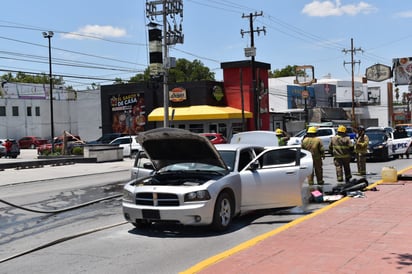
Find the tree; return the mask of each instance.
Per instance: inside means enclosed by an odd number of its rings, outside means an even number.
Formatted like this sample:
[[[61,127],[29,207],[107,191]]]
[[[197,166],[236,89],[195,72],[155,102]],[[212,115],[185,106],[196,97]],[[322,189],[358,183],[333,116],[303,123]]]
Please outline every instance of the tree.
[[[215,80],[214,75],[213,71],[212,73],[209,68],[205,67],[201,61],[195,59],[193,62],[191,62],[183,58],[182,59],[178,59],[176,63],[176,67],[169,70],[169,82],[187,82],[207,80],[213,81]]]
[[[292,65],[294,66],[289,65],[284,68],[280,70],[279,69],[275,69],[273,72],[269,71],[269,77],[271,78],[275,78],[291,76],[296,76],[296,69],[297,65]]]
[[[147,67],[144,72],[145,73],[140,73],[130,78],[129,82],[141,82],[150,80],[150,69],[151,68]]]
[[[12,73],[7,73],[2,75],[0,78],[2,82],[11,82],[24,83],[45,84],[49,84],[49,75],[44,74],[44,73],[37,75],[32,75],[21,72],[18,72],[14,77]],[[53,77],[53,83],[56,85],[63,85],[64,81],[62,77]]]

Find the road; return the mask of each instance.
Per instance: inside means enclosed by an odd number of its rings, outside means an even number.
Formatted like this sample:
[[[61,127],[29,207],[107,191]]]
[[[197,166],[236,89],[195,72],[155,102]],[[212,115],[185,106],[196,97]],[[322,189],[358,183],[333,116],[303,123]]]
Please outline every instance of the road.
[[[132,225],[124,223],[121,208],[121,202],[119,197],[57,214],[42,214],[30,212],[5,205],[0,205],[0,261],[18,254],[38,248],[32,252],[0,263],[0,273],[173,273],[178,273],[207,258],[231,248],[258,235],[275,229],[309,212],[323,207],[326,203],[308,204],[306,207],[289,211],[267,211],[249,214],[235,220],[230,230],[222,234],[212,232],[206,227],[154,226],[149,230],[137,230]],[[1,197],[24,207],[46,210],[51,210],[73,206],[104,197],[120,194],[123,185],[130,175],[128,171],[115,172],[71,178],[57,179],[14,185],[0,188]],[[404,158],[381,163],[367,163],[369,182],[380,179],[380,173],[383,166],[396,166],[398,170],[407,167],[409,161]],[[335,172],[331,156],[324,161],[325,180],[330,188],[335,184]],[[351,167],[356,171],[355,163]]]

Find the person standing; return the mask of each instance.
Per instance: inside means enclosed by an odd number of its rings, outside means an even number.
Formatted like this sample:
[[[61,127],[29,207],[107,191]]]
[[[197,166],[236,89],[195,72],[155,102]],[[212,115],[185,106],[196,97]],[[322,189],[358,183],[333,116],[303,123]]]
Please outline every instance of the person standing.
[[[349,182],[352,177],[350,167],[351,154],[353,150],[353,146],[350,139],[346,134],[346,126],[340,125],[337,130],[337,135],[333,136],[331,141],[329,145],[329,150],[332,154],[334,158],[334,164],[336,168],[337,182],[343,182],[344,176],[346,182]]]
[[[278,145],[280,146],[284,146],[286,145],[288,140],[290,139],[288,135],[282,130],[279,128],[277,128],[275,132],[276,135],[278,139]]]
[[[360,176],[365,176],[366,174],[366,157],[369,140],[368,136],[365,134],[365,130],[363,126],[359,126],[358,129],[358,134],[357,138],[355,142],[355,149],[357,164],[358,172]]]
[[[325,159],[325,154],[323,144],[320,138],[316,137],[317,129],[316,127],[309,127],[307,131],[307,136],[303,139],[301,147],[306,150],[310,151],[312,155],[313,161],[313,165],[314,169],[308,177],[308,185],[314,185],[314,175],[316,175],[317,183],[319,185],[324,185],[323,174],[323,166],[322,159]]]

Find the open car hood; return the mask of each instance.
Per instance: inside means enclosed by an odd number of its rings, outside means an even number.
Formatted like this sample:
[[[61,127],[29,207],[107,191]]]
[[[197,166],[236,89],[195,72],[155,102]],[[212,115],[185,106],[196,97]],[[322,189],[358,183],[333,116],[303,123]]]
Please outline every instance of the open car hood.
[[[212,143],[205,137],[185,130],[173,128],[159,128],[140,133],[136,138],[157,170],[169,165],[179,163],[186,163],[190,162],[207,164],[221,167],[227,170],[227,167],[220,155]]]

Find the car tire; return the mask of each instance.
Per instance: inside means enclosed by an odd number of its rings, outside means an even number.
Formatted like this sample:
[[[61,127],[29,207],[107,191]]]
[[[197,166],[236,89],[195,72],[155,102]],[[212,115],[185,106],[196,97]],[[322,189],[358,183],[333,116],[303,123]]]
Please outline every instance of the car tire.
[[[213,218],[212,229],[216,231],[223,231],[227,229],[230,225],[232,220],[234,209],[234,205],[232,197],[226,192],[222,192],[217,198],[214,210]]]
[[[389,148],[387,148],[384,153],[382,158],[384,162],[385,161],[389,161],[390,160],[389,153]]]

